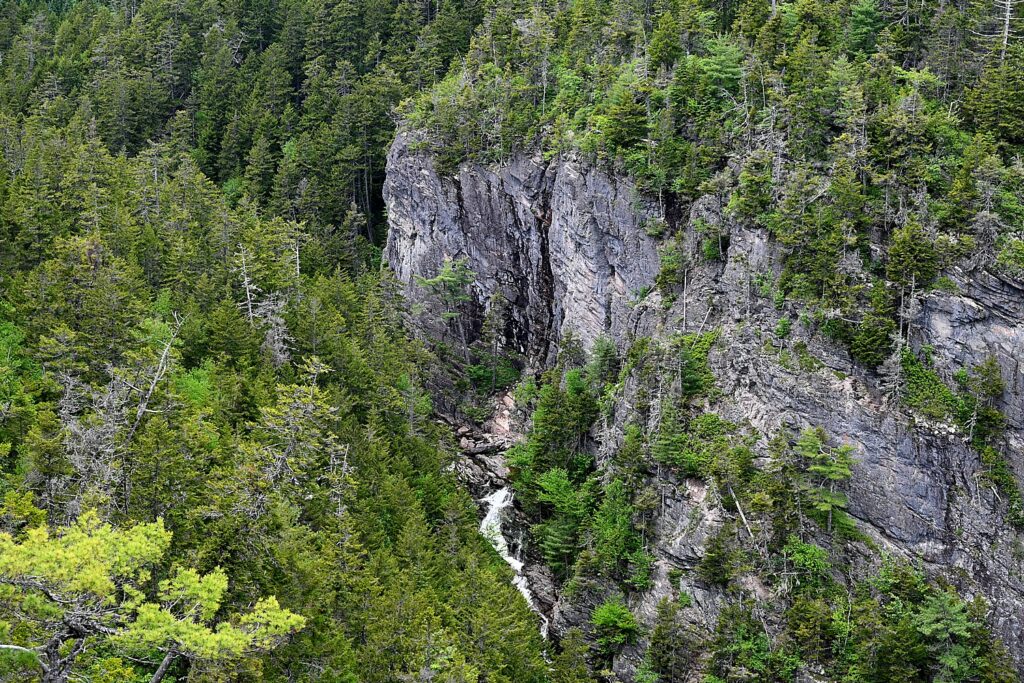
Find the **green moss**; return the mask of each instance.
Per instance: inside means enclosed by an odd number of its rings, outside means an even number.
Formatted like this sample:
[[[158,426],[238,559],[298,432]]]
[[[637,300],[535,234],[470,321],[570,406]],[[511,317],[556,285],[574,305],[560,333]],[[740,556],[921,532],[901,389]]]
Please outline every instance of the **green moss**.
[[[1008,501],[1008,520],[1017,527],[1024,527],[1024,495],[1005,456],[996,449],[992,443],[1001,432],[1006,418],[985,401],[1002,394],[1003,387],[997,364],[991,359],[971,370],[961,369],[954,376],[961,390],[952,390],[928,364],[929,348],[923,350],[924,361],[907,348],[902,351],[901,364],[905,375],[906,387],[903,397],[906,405],[929,419],[950,421],[968,435],[971,445],[979,455],[985,475]]]
[[[936,372],[929,367],[926,361],[922,361],[909,348],[905,348],[900,358],[905,380],[904,403],[923,416],[933,420],[944,420],[955,421],[956,416],[961,412],[961,404],[957,397]],[[925,355],[927,359],[927,349]]]

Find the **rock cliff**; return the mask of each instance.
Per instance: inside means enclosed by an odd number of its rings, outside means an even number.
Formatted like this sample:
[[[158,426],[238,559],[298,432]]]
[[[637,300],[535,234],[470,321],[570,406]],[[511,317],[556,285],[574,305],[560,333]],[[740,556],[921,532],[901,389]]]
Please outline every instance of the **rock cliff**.
[[[507,342],[521,350],[534,368],[551,364],[559,341],[571,334],[589,349],[600,336],[609,336],[622,351],[637,337],[667,338],[676,332],[720,331],[708,361],[720,391],[712,406],[722,417],[744,425],[756,438],[755,454],[765,457],[768,437],[779,429],[818,426],[855,449],[856,465],[848,487],[849,511],[877,551],[851,549],[849,560],[868,575],[885,553],[913,559],[955,584],[965,596],[982,595],[991,603],[993,624],[1019,664],[1024,661],[1024,545],[1020,534],[1006,520],[1006,502],[984,476],[980,458],[957,428],[913,416],[887,389],[886,379],[853,363],[844,349],[800,321],[800,306],[764,295],[762,284],[781,271],[781,254],[765,232],[729,221],[714,198],[704,197],[685,209],[640,195],[630,181],[572,157],[519,156],[489,166],[467,163],[443,173],[428,154],[418,150],[416,135],[404,132],[391,148],[385,192],[390,230],[385,257],[415,306],[417,324],[427,333],[442,338],[446,331],[436,306],[416,278],[435,276],[445,259],[465,258],[476,275],[471,302],[465,303],[471,337],[480,333],[487,304],[499,293],[511,302],[504,329]],[[1006,386],[998,406],[1008,419],[1002,450],[1019,480],[1024,466],[1024,285],[975,267],[946,273],[954,285],[927,293],[914,305],[908,341],[915,348],[930,344],[936,369],[945,375],[994,355]],[[656,560],[652,587],[629,598],[633,612],[650,625],[660,597],[670,592],[671,570],[694,568],[725,514],[711,486],[654,472],[650,482],[659,497],[652,543]],[[677,295],[670,301],[655,286],[660,267],[658,226],[667,222],[693,236],[697,224],[720,226],[729,243],[723,259],[695,261]],[[672,378],[664,374],[650,379],[631,377],[615,395],[614,406],[592,434],[599,463],[620,445],[625,424],[636,416],[637,393],[672,389]],[[548,606],[554,636],[587,621],[593,588]],[[719,593],[684,576],[684,587],[695,600],[686,617],[696,624],[714,623]],[[630,679],[641,647],[621,653],[614,667],[623,678]],[[767,590],[750,576],[743,587],[755,596]],[[794,320],[791,333],[777,333],[782,318]]]
[[[477,330],[482,322],[481,312],[495,294],[502,294],[511,304],[506,336],[522,351],[543,363],[551,357],[555,343],[571,330],[587,347],[603,333],[624,339],[641,320],[633,308],[659,271],[656,244],[642,229],[646,220],[658,216],[658,205],[637,195],[629,185],[571,160],[544,161],[538,157],[520,156],[492,168],[465,163],[452,173],[440,173],[430,155],[417,152],[414,134],[402,133],[390,151],[384,194],[390,223],[385,258],[401,282],[407,283],[410,300],[428,307],[419,322],[430,330],[436,328],[437,310],[432,308],[416,278],[434,276],[445,259],[467,258],[477,278],[474,286],[476,300],[468,307],[476,312]]]

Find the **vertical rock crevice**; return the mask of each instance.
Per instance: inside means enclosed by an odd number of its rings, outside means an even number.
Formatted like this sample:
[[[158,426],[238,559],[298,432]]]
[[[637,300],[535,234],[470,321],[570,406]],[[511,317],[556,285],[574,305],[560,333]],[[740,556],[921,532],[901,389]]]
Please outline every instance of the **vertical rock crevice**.
[[[550,243],[551,215],[551,196],[549,187],[555,170],[549,165],[545,172],[546,190],[541,193],[536,217],[538,222],[538,233],[540,252],[540,263],[538,283],[538,294],[543,303],[545,324],[534,343],[534,357],[542,359],[549,364],[557,357],[557,343],[553,343],[552,330],[561,326],[561,321],[554,321],[555,309],[554,277],[551,265]]]

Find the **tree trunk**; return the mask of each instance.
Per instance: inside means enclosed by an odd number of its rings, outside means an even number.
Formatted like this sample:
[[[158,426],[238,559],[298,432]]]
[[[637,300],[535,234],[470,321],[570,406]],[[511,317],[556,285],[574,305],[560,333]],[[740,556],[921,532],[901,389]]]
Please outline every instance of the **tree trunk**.
[[[1014,0],[1003,0],[1002,4],[1003,14],[1003,24],[1001,34],[1001,41],[1000,64],[1004,63],[1011,33],[1011,26],[1013,18],[1013,14]]]
[[[150,681],[150,683],[158,683],[162,680],[170,666],[179,654],[173,650],[169,650],[156,671]]]
[[[68,683],[75,660],[84,648],[85,640],[80,638],[76,639],[69,653],[62,657],[60,651],[63,644],[67,641],[60,635],[49,641],[40,658],[40,665],[44,671],[40,683]]]

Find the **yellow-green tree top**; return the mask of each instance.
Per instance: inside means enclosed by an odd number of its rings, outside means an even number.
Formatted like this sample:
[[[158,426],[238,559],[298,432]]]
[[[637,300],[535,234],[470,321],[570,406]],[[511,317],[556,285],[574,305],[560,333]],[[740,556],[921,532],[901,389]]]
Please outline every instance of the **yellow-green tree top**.
[[[43,683],[65,681],[72,675],[79,653],[103,641],[107,646],[130,653],[137,660],[161,661],[152,681],[159,681],[177,656],[214,663],[250,656],[272,648],[305,625],[305,618],[281,608],[274,597],[259,600],[250,612],[216,623],[228,585],[228,576],[219,568],[205,575],[191,569],[181,569],[159,584],[156,602],[150,600],[144,588],[151,577],[150,569],[161,561],[171,542],[172,533],[164,528],[162,519],[121,530],[100,520],[95,512],[86,512],[71,526],[52,532],[44,526],[27,529],[21,539],[0,532],[0,633],[13,642],[0,643],[0,654],[18,656],[39,669]]]

